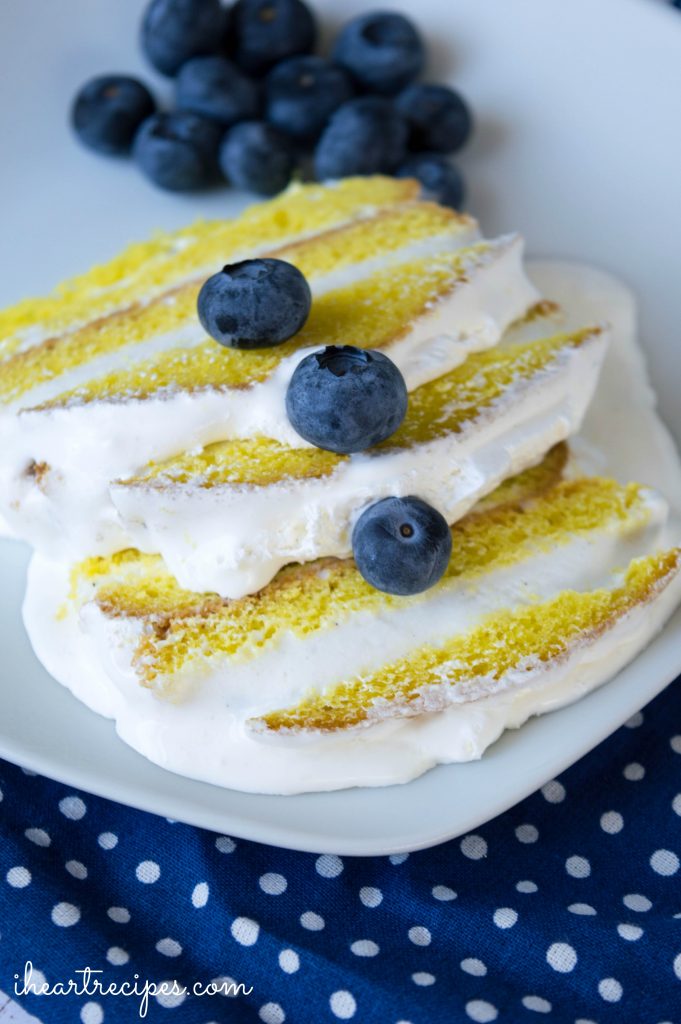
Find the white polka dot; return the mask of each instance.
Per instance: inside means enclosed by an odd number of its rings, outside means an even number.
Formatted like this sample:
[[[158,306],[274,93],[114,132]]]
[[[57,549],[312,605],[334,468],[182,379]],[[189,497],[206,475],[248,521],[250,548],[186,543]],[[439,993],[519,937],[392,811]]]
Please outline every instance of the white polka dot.
[[[231,926],[231,933],[236,942],[244,946],[251,946],[255,944],[259,935],[259,924],[255,921],[249,918],[243,917],[238,917],[233,922]]]
[[[650,864],[653,870],[658,874],[664,876],[670,876],[675,874],[679,869],[679,859],[675,852],[664,849],[661,849],[654,852],[650,859]]]
[[[672,804],[672,808],[677,815],[681,816],[681,792],[674,797]]]
[[[309,911],[302,914],[300,918],[300,923],[305,930],[316,931],[322,930],[325,926],[324,919],[319,915],[313,912]]]
[[[182,947],[180,943],[170,937],[166,937],[158,941],[155,947],[158,952],[167,957],[179,957],[182,953]]]
[[[568,906],[568,911],[576,915],[585,916],[594,916],[598,913],[591,905],[584,903],[574,903]]]
[[[534,995],[528,995],[522,999],[522,1003],[525,1008],[532,1011],[542,1013],[549,1013],[552,1009],[552,1004],[547,1000],[541,997]]]
[[[21,766],[20,767],[23,774],[29,777],[36,777],[38,773],[28,768]]]
[[[62,799],[59,803],[59,808],[62,814],[67,818],[71,820],[80,820],[85,814],[87,809],[83,800],[77,796],[69,796]]]
[[[589,861],[585,857],[575,855],[568,858],[565,865],[566,870],[569,875],[575,878],[584,878],[590,876],[591,870]]]
[[[535,843],[539,837],[538,829],[532,824],[522,824],[515,829],[516,838],[523,844],[528,844]]]
[[[488,850],[486,839],[478,835],[472,834],[466,836],[461,840],[460,847],[462,853],[469,859],[477,860],[486,857]]]
[[[279,954],[278,960],[280,968],[287,974],[295,973],[300,968],[300,961],[299,956],[293,949],[284,949]]]
[[[278,1003],[269,1002],[261,1007],[259,1011],[259,1018],[266,1024],[283,1024],[286,1018],[282,1008]]]
[[[278,895],[284,893],[287,888],[287,880],[283,875],[276,873],[269,872],[262,875],[259,880],[259,885],[263,892],[270,895]]]
[[[494,924],[501,929],[507,929],[514,926],[518,919],[518,913],[512,908],[505,907],[495,910],[493,917]]]
[[[51,839],[49,835],[45,830],[37,828],[30,828],[25,830],[25,837],[34,844],[40,847],[49,847],[51,843]]]
[[[623,897],[623,904],[629,909],[636,912],[645,912],[651,909],[652,903],[648,898],[640,894],[628,894]]]
[[[528,894],[534,893],[538,891],[538,887],[533,881],[527,880],[522,880],[517,883],[515,887],[518,892]]]
[[[621,984],[615,978],[605,978],[600,981],[598,985],[598,991],[602,999],[607,1002],[617,1002],[622,998],[623,990]]]
[[[621,938],[627,941],[637,941],[643,934],[643,929],[638,926],[624,923],[617,926],[617,931]]]
[[[0,789],[0,803],[3,799],[3,792],[1,788]]]
[[[360,889],[359,896],[360,900],[365,907],[372,908],[377,907],[383,901],[383,895],[380,889],[373,887],[363,887]]]
[[[457,895],[455,891],[448,887],[443,885],[435,885],[432,890],[432,896],[439,901],[450,901],[456,899]]]
[[[344,867],[343,862],[339,856],[326,854],[318,857],[315,865],[317,873],[324,878],[334,878],[341,874]]]
[[[616,811],[608,811],[601,816],[600,823],[601,829],[607,834],[617,834],[624,828],[624,821],[622,815]]]
[[[192,892],[191,901],[193,906],[198,909],[202,908],[207,904],[209,896],[209,887],[206,882],[202,882],[196,884]]]
[[[355,1014],[357,1007],[356,1001],[351,993],[345,990],[340,990],[332,994],[329,1001],[331,1010],[335,1017],[339,1019],[346,1020],[351,1019]]]
[[[32,877],[30,871],[26,868],[22,866],[15,866],[8,870],[6,877],[8,884],[14,888],[24,888],[30,884]]]
[[[40,991],[44,986],[49,987],[44,973],[34,967],[32,970],[30,981],[28,982],[27,989],[30,993],[38,995],[44,993]]]
[[[645,768],[639,763],[634,762],[627,764],[623,770],[623,777],[629,781],[639,781],[643,779],[645,775]]]
[[[597,1023],[590,1019],[578,1018],[580,1019],[575,1020],[575,1024],[595,1024]]]
[[[643,724],[644,718],[643,714],[640,710],[631,716],[624,724],[625,727],[631,729],[640,727]]]
[[[435,983],[435,976],[427,972],[417,972],[411,975],[412,980],[417,986],[424,987],[429,987]]]
[[[80,862],[75,860],[71,860],[65,863],[65,870],[74,878],[82,880],[88,877],[88,873],[87,868]]]
[[[111,832],[103,832],[98,837],[98,843],[101,848],[105,850],[110,850],[116,847],[118,843],[118,836]]]
[[[681,952],[674,958],[673,966],[674,972],[678,979],[681,980]]]
[[[156,999],[161,1006],[165,1008],[173,1008],[182,1004],[186,998],[186,992],[183,987],[179,982],[167,980],[159,983],[159,990],[155,996]]]
[[[371,957],[376,956],[379,952],[379,947],[373,940],[357,940],[351,944],[350,948],[352,953],[361,957]]]
[[[482,961],[476,958],[466,958],[461,961],[460,966],[464,972],[475,977],[481,977],[487,975],[487,967]]]
[[[566,943],[557,942],[551,945],[548,950],[546,955],[546,959],[549,965],[556,971],[560,973],[568,973],[573,970],[577,962],[577,954],[573,947]]]
[[[681,754],[681,735],[676,735],[670,738],[670,743],[671,747],[674,752]]]
[[[83,1005],[80,1012],[80,1018],[83,1024],[102,1024],[104,1017],[104,1013],[102,1007],[97,1003],[90,1001]]]
[[[566,790],[562,783],[556,780],[551,780],[544,785],[541,789],[541,792],[545,799],[550,803],[556,804],[564,801],[566,794]]]
[[[236,998],[238,994],[236,981],[230,976],[223,975],[215,977],[211,980],[210,985],[214,987],[215,993],[227,998]]]
[[[428,946],[431,942],[431,934],[428,928],[421,926],[414,926],[409,929],[408,934],[409,940],[416,945],[421,946]]]
[[[402,853],[398,854],[393,854],[389,856],[389,860],[392,865],[399,865],[403,863],[408,859],[409,855],[408,853]]]
[[[147,860],[140,863],[136,869],[136,878],[142,883],[148,884],[155,883],[160,876],[160,866],[155,862]]]
[[[129,954],[122,947],[112,946],[107,951],[106,958],[109,963],[114,966],[118,966],[123,965],[129,961]]]
[[[51,914],[51,918],[54,924],[61,927],[69,927],[75,925],[80,919],[81,914],[79,908],[72,904],[65,902],[60,902],[53,907]]]
[[[114,906],[107,909],[107,914],[111,920],[117,923],[128,923],[130,920],[130,913],[126,908]]]
[[[471,1000],[465,1004],[465,1012],[469,1018],[478,1024],[487,1024],[497,1019],[498,1013],[497,1008],[485,1000]]]
[[[215,839],[215,846],[219,852],[227,854],[232,853],[236,847],[235,841],[231,838],[227,836],[221,836]]]

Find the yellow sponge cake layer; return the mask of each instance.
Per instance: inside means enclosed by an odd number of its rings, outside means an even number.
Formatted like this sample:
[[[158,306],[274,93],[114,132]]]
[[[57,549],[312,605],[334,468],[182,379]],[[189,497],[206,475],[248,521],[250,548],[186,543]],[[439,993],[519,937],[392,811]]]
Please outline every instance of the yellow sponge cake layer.
[[[349,729],[394,717],[412,716],[442,710],[452,703],[478,697],[481,684],[492,690],[512,674],[526,677],[528,683],[545,669],[567,657],[574,648],[591,644],[636,607],[646,605],[679,574],[681,549],[677,548],[632,561],[620,585],[587,592],[563,591],[549,601],[495,613],[465,635],[456,635],[439,647],[425,646],[369,675],[353,678],[322,694],[313,694],[292,707],[269,712],[250,724],[273,732],[330,731]]]
[[[25,300],[0,313],[0,358],[33,341],[33,334],[39,340],[50,338],[81,324],[109,315],[113,310],[146,301],[149,297],[225,262],[289,243],[294,240],[414,198],[419,194],[416,181],[378,177],[344,179],[332,185],[295,185],[274,199],[251,207],[236,220],[199,222],[172,233],[160,233],[149,241],[132,245],[110,261],[64,283],[50,296]]]

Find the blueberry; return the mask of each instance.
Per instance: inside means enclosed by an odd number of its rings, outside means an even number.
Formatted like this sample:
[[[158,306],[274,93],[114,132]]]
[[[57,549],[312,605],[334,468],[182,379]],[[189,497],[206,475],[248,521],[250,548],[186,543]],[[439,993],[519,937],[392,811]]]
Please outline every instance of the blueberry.
[[[391,436],[401,424],[406,413],[408,398],[405,382],[398,367],[381,352],[348,346],[329,346],[324,350],[312,353],[300,361],[293,374],[286,394],[286,408],[289,421],[300,436],[317,447],[340,453],[362,452]]]
[[[144,84],[132,77],[121,75],[103,75],[91,79],[79,91],[72,106],[71,117],[73,127],[80,141],[93,150],[109,154],[121,154],[129,151],[138,128],[143,121],[155,112],[155,103],[151,94]]]
[[[274,126],[258,121],[247,121],[234,126],[224,138],[219,155],[220,165],[224,175],[234,186],[266,196],[273,195],[285,188],[290,181],[295,164],[295,155],[290,140]]]
[[[443,153],[453,153],[462,147],[469,138],[472,128],[472,117],[468,106],[460,94],[443,85],[414,84],[405,89],[396,99],[396,107],[408,121],[410,129],[409,146],[415,151],[429,151]]]
[[[412,157],[400,166],[396,176],[415,178],[421,183],[423,197],[458,210],[462,208],[465,192],[464,182],[460,171],[439,153],[424,153]]]
[[[221,129],[215,122],[186,111],[176,111],[171,113],[154,115],[143,123],[135,137],[133,155],[145,175],[154,183],[165,189],[173,191],[185,191],[201,189],[217,178],[217,153],[220,141]]]
[[[392,594],[406,596],[420,593],[435,585],[445,572],[451,555],[452,537],[447,522],[439,511],[417,497],[410,496],[404,498],[388,497],[370,506],[361,514],[354,527],[352,535],[353,554],[358,568],[364,579],[377,589]]]
[[[257,117],[259,109],[259,92],[257,84],[243,73],[234,63],[220,56],[195,57],[183,65],[177,77],[177,103],[179,108],[189,110],[217,121],[226,128],[238,122]]]
[[[144,53],[155,68],[165,75],[174,76],[185,62],[195,56],[219,52],[223,46],[228,23],[227,11],[218,0],[152,0],[144,14],[141,30],[141,40]]]
[[[247,71],[257,74],[263,74],[280,61],[288,57],[312,52],[316,38],[316,23],[311,11],[302,0],[238,0],[232,9],[231,40],[237,62]]]
[[[355,18],[342,29],[335,43],[332,53],[333,60],[347,69],[359,85],[365,90],[390,95],[398,92],[411,82],[421,72],[425,58],[425,49],[420,36],[412,22],[401,14],[393,12],[373,12]]]
[[[242,349],[264,348],[280,344],[298,332],[307,320],[311,304],[310,288],[303,274],[292,264],[274,258],[259,258],[228,265],[204,283],[198,296],[198,313],[202,326],[217,341],[224,346]]]
[[[408,132],[407,124],[389,100],[379,97],[363,97],[349,101],[340,107],[332,117],[316,148],[314,164],[317,180],[335,179],[348,176],[392,172],[405,158]]]
[[[338,107],[353,96],[354,90],[349,77],[344,70],[317,56],[304,56],[291,58],[277,65],[268,76],[266,90],[268,120],[295,140],[304,143],[313,142],[318,138],[330,117]]]

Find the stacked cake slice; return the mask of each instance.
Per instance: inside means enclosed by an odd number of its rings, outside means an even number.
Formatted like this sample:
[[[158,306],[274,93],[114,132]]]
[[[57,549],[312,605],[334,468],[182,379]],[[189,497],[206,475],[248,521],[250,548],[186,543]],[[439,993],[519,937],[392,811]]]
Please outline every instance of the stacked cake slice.
[[[668,543],[666,501],[647,488],[586,474],[565,443],[578,431],[594,393],[610,334],[606,323],[579,323],[535,290],[524,273],[521,238],[482,239],[473,220],[418,198],[414,182],[367,177],[325,186],[300,186],[230,222],[200,224],[132,248],[47,297],[0,314],[0,513],[38,549],[29,576],[25,620],[36,652],[48,669],[93,708],[115,718],[122,737],[146,756],[176,771],[247,790],[286,792],[408,779],[435,763],[476,757],[503,729],[604,681],[658,630],[679,596],[678,551]],[[312,446],[296,432],[286,413],[286,393],[295,370],[310,353],[342,345],[382,352],[399,368],[409,393],[406,417],[393,435],[363,451],[343,455]],[[207,335],[197,317],[197,297],[205,279],[222,265],[266,254],[296,266],[311,287],[311,312],[303,327],[283,344],[252,350],[221,347]],[[452,555],[438,584],[403,598],[371,587],[353,561],[353,531],[365,511],[386,497],[425,500],[451,527]]]

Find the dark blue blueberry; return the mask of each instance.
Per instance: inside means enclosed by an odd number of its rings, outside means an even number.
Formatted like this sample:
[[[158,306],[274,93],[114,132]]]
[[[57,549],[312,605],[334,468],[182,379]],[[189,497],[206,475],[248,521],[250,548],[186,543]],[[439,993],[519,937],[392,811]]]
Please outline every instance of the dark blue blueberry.
[[[396,107],[408,121],[410,129],[409,145],[415,151],[429,151],[443,153],[453,153],[462,147],[469,138],[472,128],[472,119],[469,107],[460,94],[443,85],[414,84],[405,89],[396,99]]]
[[[365,510],[356,522],[352,536],[353,553],[358,568],[364,579],[377,589],[392,594],[406,596],[420,593],[434,586],[445,572],[451,555],[452,545],[451,532],[446,521],[439,511],[417,497],[410,496],[404,498],[390,497],[379,501]]]
[[[292,56],[312,52],[316,38],[316,22],[308,6],[300,0],[238,0],[232,9],[231,30],[231,45],[237,62],[246,70],[255,74],[263,74],[280,61]]]
[[[415,178],[421,183],[423,197],[458,210],[462,209],[465,193],[465,189],[462,176],[458,169],[441,154],[433,153],[424,153],[412,157],[400,166],[396,176]]]
[[[307,320],[311,304],[310,288],[303,274],[292,264],[278,259],[263,258],[249,260],[225,266],[222,271],[209,278],[202,287],[198,299],[198,313],[202,326],[217,341],[224,346],[242,349],[264,348],[280,344],[298,332]]]
[[[334,111],[353,96],[354,91],[350,78],[344,70],[317,56],[303,56],[289,59],[276,66],[268,76],[266,91],[268,120],[297,141],[304,143],[313,142],[318,138]]]
[[[408,395],[404,380],[398,367],[381,352],[348,346],[329,346],[324,350],[310,354],[299,363],[292,376],[286,395],[286,408],[289,421],[300,436],[317,447],[339,453],[350,453],[364,451],[391,436],[402,423],[407,409]]]
[[[220,0],[153,0],[146,9],[141,26],[141,42],[144,53],[155,68],[165,75],[174,76],[184,63],[195,56],[219,52],[224,44],[228,22],[228,11],[221,6]]]
[[[80,141],[93,150],[109,154],[121,154],[129,151],[136,132],[142,122],[155,112],[155,103],[151,94],[144,84],[132,77],[121,75],[103,75],[91,79],[79,91],[72,106],[71,119],[73,127]]]
[[[314,165],[316,178],[321,181],[355,175],[368,175],[378,173],[390,173],[405,159],[408,131],[406,122],[389,100],[379,97],[360,97],[344,104],[336,111],[322,135],[316,148]]]
[[[195,57],[183,65],[177,77],[177,103],[180,108],[189,110],[216,121],[225,127],[230,127],[238,122],[258,117],[259,108],[259,90],[257,84],[243,73],[235,64],[223,57],[217,56]]]
[[[212,183],[218,176],[217,155],[221,134],[220,126],[214,122],[187,111],[177,111],[170,113],[156,114],[142,124],[135,138],[133,152],[135,160],[147,177],[158,186],[171,191],[187,191],[201,189]]]
[[[342,29],[335,43],[332,53],[333,60],[347,69],[359,86],[368,91],[391,95],[398,92],[416,78],[423,68],[425,57],[425,49],[420,36],[412,22],[401,14],[393,12],[371,12],[353,19]]]
[[[247,121],[234,126],[224,138],[219,155],[220,166],[227,180],[237,187],[266,196],[273,195],[285,188],[290,181],[295,164],[295,154],[289,139],[273,126],[261,121]]]

